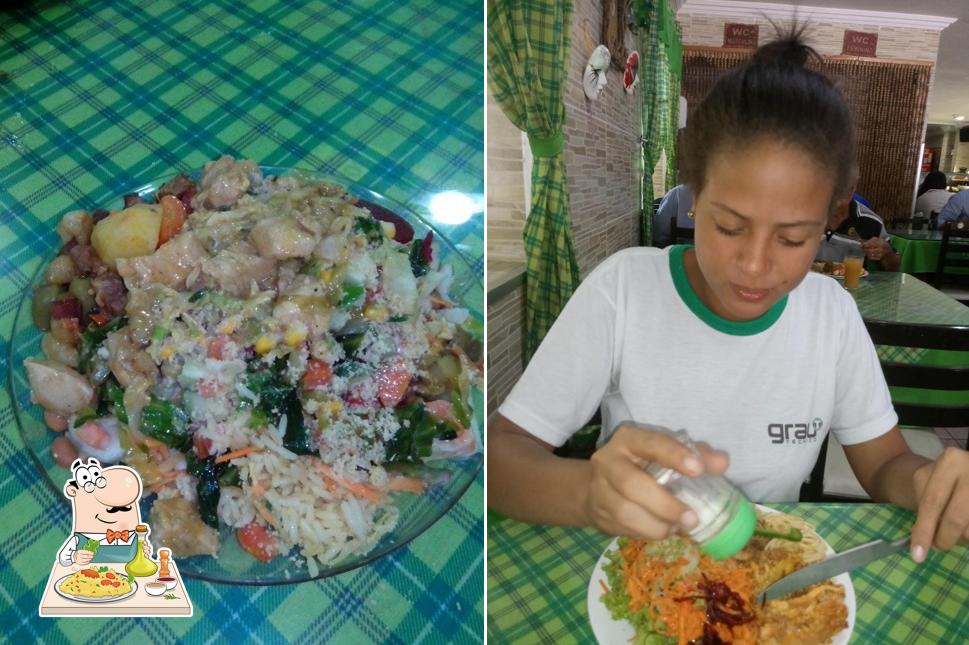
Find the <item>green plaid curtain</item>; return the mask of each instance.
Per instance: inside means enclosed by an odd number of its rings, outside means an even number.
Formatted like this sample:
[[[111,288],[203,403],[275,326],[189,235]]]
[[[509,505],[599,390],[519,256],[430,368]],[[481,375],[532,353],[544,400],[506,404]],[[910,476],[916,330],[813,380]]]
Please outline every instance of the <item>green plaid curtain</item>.
[[[563,98],[569,56],[573,6],[572,0],[488,0],[488,80],[493,97],[513,124],[528,134],[533,157],[531,205],[523,233],[526,255],[525,334],[524,360],[528,361],[579,282],[579,274],[573,247],[565,164],[562,154],[565,113]]]
[[[667,165],[664,180],[666,190],[674,184],[676,173],[676,135],[678,127],[681,51],[679,29],[667,0],[636,0],[634,7],[634,18],[639,38],[642,113],[643,151],[643,168],[641,225],[640,238],[643,245],[652,245],[653,203],[655,198],[652,179],[655,166],[665,150]]]

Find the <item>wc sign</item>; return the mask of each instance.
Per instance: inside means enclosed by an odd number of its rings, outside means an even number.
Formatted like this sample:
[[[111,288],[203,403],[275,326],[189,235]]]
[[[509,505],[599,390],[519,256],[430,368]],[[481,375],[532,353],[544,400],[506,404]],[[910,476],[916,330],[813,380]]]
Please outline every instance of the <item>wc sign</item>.
[[[878,34],[858,31],[846,30],[844,34],[842,54],[869,57],[875,57],[876,53]]]
[[[724,36],[723,47],[748,48],[755,48],[758,46],[759,26],[755,24],[726,23],[724,26]]]

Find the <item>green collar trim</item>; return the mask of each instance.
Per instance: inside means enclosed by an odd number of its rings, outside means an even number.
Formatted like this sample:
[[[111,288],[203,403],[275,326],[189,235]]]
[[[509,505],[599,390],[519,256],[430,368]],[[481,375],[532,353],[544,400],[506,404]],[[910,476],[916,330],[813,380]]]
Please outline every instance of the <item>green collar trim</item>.
[[[784,311],[788,299],[786,295],[776,303],[760,317],[749,321],[732,321],[724,318],[711,311],[700,299],[691,286],[685,270],[683,258],[685,250],[691,245],[677,245],[670,248],[669,257],[669,265],[671,274],[676,291],[686,306],[702,321],[715,330],[726,334],[738,336],[746,336],[760,333],[771,327]]]

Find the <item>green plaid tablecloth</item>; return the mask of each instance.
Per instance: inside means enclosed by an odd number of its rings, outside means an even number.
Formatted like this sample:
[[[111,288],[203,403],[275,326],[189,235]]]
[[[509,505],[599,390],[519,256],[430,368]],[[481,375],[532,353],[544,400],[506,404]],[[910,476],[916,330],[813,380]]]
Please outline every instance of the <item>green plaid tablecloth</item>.
[[[488,550],[488,643],[594,643],[595,639],[588,618],[586,593],[594,565],[611,539],[591,529],[533,526],[509,520],[489,525]],[[932,552],[924,563],[916,565],[904,554],[895,554],[850,573],[856,596],[857,616],[851,643],[885,645],[890,643],[963,644],[969,637],[969,548],[959,547],[946,553]],[[802,517],[815,525],[820,534],[837,552],[881,537],[893,539],[906,535],[914,521],[914,513],[889,505],[863,504],[777,504],[772,507]]]
[[[0,513],[0,639],[12,642],[110,640],[211,642],[481,642],[483,625],[483,491],[480,477],[447,516],[405,548],[362,569],[322,581],[279,587],[245,587],[186,581],[196,611],[191,619],[39,619],[37,607],[54,556],[70,529],[69,508],[41,481],[16,431],[7,386],[9,342],[14,313],[34,267],[60,243],[53,227],[65,210],[118,205],[122,192],[181,170],[193,170],[222,154],[252,158],[263,164],[304,168],[343,176],[427,215],[430,196],[441,191],[461,191],[480,205],[483,193],[483,3],[479,0],[355,1],[101,1],[52,2],[41,0],[0,14],[0,380]],[[475,270],[483,276],[483,214],[461,225],[437,227],[476,261]]]

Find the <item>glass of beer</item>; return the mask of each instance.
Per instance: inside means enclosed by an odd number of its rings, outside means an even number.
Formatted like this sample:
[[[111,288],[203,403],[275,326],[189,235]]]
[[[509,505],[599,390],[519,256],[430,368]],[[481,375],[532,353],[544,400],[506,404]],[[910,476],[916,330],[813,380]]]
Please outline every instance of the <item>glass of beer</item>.
[[[853,249],[845,253],[844,260],[844,287],[850,289],[856,289],[859,285],[859,280],[863,271],[864,255],[863,251],[859,249],[857,250]]]

